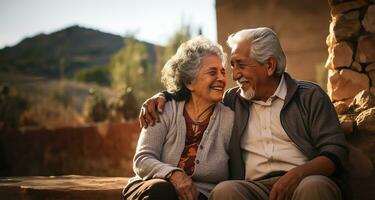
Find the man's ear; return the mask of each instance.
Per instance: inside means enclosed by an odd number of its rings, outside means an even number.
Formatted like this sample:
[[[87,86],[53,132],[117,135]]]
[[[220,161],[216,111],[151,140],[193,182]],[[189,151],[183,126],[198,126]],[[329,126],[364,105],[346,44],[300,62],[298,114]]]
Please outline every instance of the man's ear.
[[[277,62],[275,58],[274,57],[270,57],[267,61],[267,75],[269,76],[273,76],[276,70],[277,66]]]

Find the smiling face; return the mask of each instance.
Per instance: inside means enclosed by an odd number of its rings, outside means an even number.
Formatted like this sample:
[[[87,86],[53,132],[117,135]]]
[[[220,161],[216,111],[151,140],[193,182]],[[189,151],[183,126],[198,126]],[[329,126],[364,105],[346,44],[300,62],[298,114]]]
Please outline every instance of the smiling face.
[[[251,58],[250,55],[251,44],[248,42],[241,42],[233,46],[231,54],[231,67],[233,71],[233,78],[241,88],[241,96],[249,100],[253,99],[258,100],[264,99],[265,95],[265,91],[268,91],[268,82],[275,70],[270,67],[269,63],[262,64]]]
[[[214,55],[210,55],[202,58],[200,63],[201,67],[195,79],[191,83],[186,85],[191,92],[193,98],[210,103],[216,103],[221,102],[226,84],[225,68],[224,70],[222,63],[220,58]]]

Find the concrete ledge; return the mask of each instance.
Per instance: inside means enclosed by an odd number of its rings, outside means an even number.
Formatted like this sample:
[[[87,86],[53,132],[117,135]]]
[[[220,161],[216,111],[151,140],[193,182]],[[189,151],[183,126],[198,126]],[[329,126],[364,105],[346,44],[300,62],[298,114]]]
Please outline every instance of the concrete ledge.
[[[45,177],[41,176],[19,177],[8,177],[0,178],[0,199],[36,200],[51,199],[61,200],[70,199],[96,199],[100,200],[113,199],[121,199],[121,192],[124,186],[127,184],[128,178],[120,177],[101,177],[85,176],[69,175],[67,176],[53,176]]]

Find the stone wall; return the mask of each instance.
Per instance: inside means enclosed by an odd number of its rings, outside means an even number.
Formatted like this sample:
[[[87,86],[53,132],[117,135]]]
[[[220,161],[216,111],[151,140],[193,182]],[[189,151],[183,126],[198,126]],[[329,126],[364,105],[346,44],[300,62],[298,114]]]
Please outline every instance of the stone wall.
[[[346,1],[330,0],[331,10],[331,21],[329,30],[329,34],[326,41],[328,48],[329,55],[325,67],[329,69],[328,92],[333,101],[341,101],[350,102],[356,94],[363,90],[369,91],[375,95],[375,3],[364,1],[366,0]]]
[[[100,124],[83,127],[77,127],[61,128],[53,130],[42,129],[5,132],[0,130],[0,176],[48,176],[76,174],[82,175],[101,176],[133,176],[132,161],[140,130],[138,122],[129,122],[127,123],[105,124]]]
[[[331,8],[331,22],[329,28],[329,34],[326,41],[328,48],[329,55],[325,67],[329,70],[327,87],[328,93],[335,106],[340,121],[349,142],[350,150],[350,166],[352,177],[353,188],[358,188],[359,183],[363,184],[365,179],[370,180],[365,183],[373,188],[375,185],[373,178],[375,174],[374,168],[375,164],[375,57],[375,0],[329,0],[329,4]],[[365,195],[373,190],[366,190]],[[355,199],[363,199],[364,197]]]

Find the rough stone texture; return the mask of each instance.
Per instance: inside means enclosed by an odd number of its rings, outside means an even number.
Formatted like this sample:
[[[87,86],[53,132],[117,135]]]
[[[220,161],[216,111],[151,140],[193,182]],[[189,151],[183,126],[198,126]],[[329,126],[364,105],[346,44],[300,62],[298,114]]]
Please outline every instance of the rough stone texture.
[[[337,114],[339,115],[346,114],[348,112],[349,108],[348,104],[344,101],[338,101],[333,103]]]
[[[350,172],[352,176],[357,177],[366,177],[371,176],[374,170],[374,168],[373,164],[368,156],[364,154],[361,150],[351,145],[349,145],[349,163],[352,165],[348,168],[350,168]]]
[[[366,31],[370,32],[375,33],[375,5],[372,5],[368,7],[367,12],[363,20],[362,21],[363,27],[364,27]]]
[[[346,40],[353,38],[359,35],[359,33],[361,26],[359,19],[359,11],[353,11],[343,15],[337,15],[333,17],[332,16],[332,21],[330,25],[330,33],[334,35],[335,37],[335,41],[339,41]]]
[[[370,80],[371,80],[371,83],[374,87],[375,83],[375,70],[368,72]]]
[[[372,162],[372,166],[375,167],[375,134],[366,134],[359,132],[355,132],[357,133],[352,135],[348,139],[349,143],[359,151],[353,153],[356,154],[360,151],[359,154],[361,156],[353,155],[352,148],[349,156],[350,165],[352,170],[356,170],[351,178],[349,183],[351,187],[352,194],[353,200],[373,200],[375,195],[375,171],[373,168],[371,175],[364,177],[368,173],[362,173],[368,171],[369,167],[368,158],[370,158]],[[363,157],[362,155],[367,156]],[[363,170],[363,172],[360,171]]]
[[[363,131],[365,132],[374,134],[375,132],[375,107],[366,110],[360,113],[356,118],[357,127],[359,131]]]
[[[339,115],[338,117],[342,128],[346,136],[347,135],[351,134],[353,133],[353,129],[355,121],[353,118],[354,118],[354,116],[350,114],[346,115]]]
[[[334,5],[331,6],[331,14],[333,15],[347,12],[348,11],[360,8],[368,4],[366,2],[365,0],[357,0],[355,1],[351,1],[338,4]]]
[[[351,66],[350,68],[358,72],[361,72],[362,71],[362,67],[361,64],[355,61],[354,61]]]
[[[370,88],[370,92],[374,95],[375,95],[375,86],[373,86]]]
[[[361,36],[358,40],[358,42],[356,54],[356,61],[360,62],[361,63],[370,63],[375,62],[375,34],[371,34],[369,35]]]
[[[366,66],[365,70],[368,74],[371,82],[371,84],[374,88],[375,84],[375,63],[373,63],[369,64],[368,66]],[[373,91],[372,93],[375,94]],[[371,88],[370,91],[371,92]]]
[[[15,200],[28,200],[51,199],[57,200],[74,199],[91,199],[104,200],[121,199],[121,192],[125,185],[127,184],[128,178],[120,177],[103,177],[81,176],[70,175],[68,176],[44,177],[16,177],[0,178],[0,199]]]
[[[334,101],[334,105],[341,125],[350,145],[349,164],[349,170],[352,176],[350,180],[352,199],[357,200],[371,200],[375,195],[375,129],[375,38],[375,5],[366,6],[375,2],[375,0],[329,0],[332,18],[329,30],[329,34],[326,39],[329,55],[325,65],[329,70],[327,88],[330,98]],[[357,48],[352,50],[352,54],[348,53],[348,49],[338,45],[343,42],[347,42]],[[354,56],[354,60],[350,65],[344,64],[349,62]],[[338,46],[341,49],[333,49]]]
[[[352,98],[359,92],[363,90],[369,90],[369,78],[364,74],[356,72],[351,70],[345,69],[339,71],[333,70],[329,70],[328,80],[327,87],[328,93],[330,97],[333,101],[338,101],[347,99]]]
[[[326,39],[326,45],[329,47],[333,46],[336,42],[337,42],[333,33],[332,33],[328,34],[328,35]],[[331,52],[330,47],[328,50],[329,54]]]
[[[368,91],[364,90],[360,92],[354,97],[354,98],[352,102],[349,106],[348,110],[349,110],[353,113],[359,114],[365,110],[375,107],[375,96]]]
[[[140,129],[137,121],[132,122],[109,124],[105,123],[83,127],[67,128],[63,128],[52,130],[41,129],[31,130],[25,130],[21,132],[13,132],[5,133],[1,132],[0,137],[0,176],[47,176],[61,174],[75,174],[99,176],[133,176],[132,161]]]
[[[350,67],[353,61],[352,56],[353,58],[353,50],[350,44],[346,42],[340,42],[331,47],[330,49],[329,58],[327,59],[326,68],[329,69],[336,69],[340,67]]]
[[[375,71],[375,63],[370,63],[372,64],[367,65],[365,69],[366,72]]]

